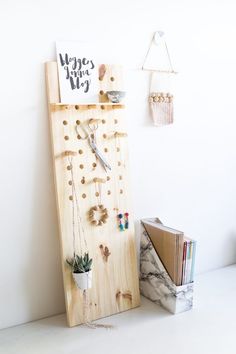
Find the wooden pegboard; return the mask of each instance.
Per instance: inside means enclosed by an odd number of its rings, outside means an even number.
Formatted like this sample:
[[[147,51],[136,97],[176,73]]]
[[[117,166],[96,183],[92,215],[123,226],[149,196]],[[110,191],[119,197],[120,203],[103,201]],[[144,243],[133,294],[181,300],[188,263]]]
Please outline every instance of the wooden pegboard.
[[[76,288],[70,269],[66,263],[66,259],[73,256],[72,221],[72,208],[70,178],[70,171],[68,167],[68,159],[65,155],[65,151],[73,151],[77,153],[73,158],[73,170],[80,210],[80,215],[89,253],[93,260],[93,287],[88,291],[89,301],[89,320],[93,320],[124,311],[138,306],[140,302],[135,244],[134,226],[129,195],[128,176],[128,162],[127,137],[115,138],[115,132],[125,132],[124,117],[124,106],[120,104],[116,105],[108,103],[101,93],[100,99],[103,103],[80,105],[60,104],[57,68],[56,62],[47,62],[46,67],[46,75],[53,154],[53,161],[55,173],[55,181],[60,235],[61,255],[67,315],[69,326],[73,326],[84,322],[82,291]],[[79,139],[75,127],[79,124],[86,124],[90,118],[100,119],[96,137],[100,149],[113,169],[109,173],[105,173],[92,151],[87,140]],[[95,185],[93,181],[95,177],[102,178],[106,180],[101,189],[102,204],[108,209],[109,215],[108,222],[102,226],[92,226],[88,218],[88,212],[91,207],[97,204]],[[115,89],[114,81],[120,70],[116,70],[113,65],[106,73],[102,81],[100,90]],[[129,212],[129,229],[123,232],[118,230],[117,212]],[[103,256],[102,250],[106,246],[111,254],[107,257]],[[76,243],[76,249],[80,253],[81,243],[77,236]],[[111,71],[114,78],[110,81]]]

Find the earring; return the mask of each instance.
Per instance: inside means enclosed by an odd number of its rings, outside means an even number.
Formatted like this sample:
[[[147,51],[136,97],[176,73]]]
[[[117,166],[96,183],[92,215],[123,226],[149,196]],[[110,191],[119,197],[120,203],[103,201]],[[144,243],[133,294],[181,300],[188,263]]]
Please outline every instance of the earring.
[[[127,213],[124,213],[125,221],[124,219],[125,225],[125,229],[128,229],[129,227],[129,223],[128,216],[129,218],[129,213],[125,212]]]
[[[123,214],[121,213],[119,214],[118,215],[119,223],[119,227],[120,231],[124,231],[124,226],[122,222]]]

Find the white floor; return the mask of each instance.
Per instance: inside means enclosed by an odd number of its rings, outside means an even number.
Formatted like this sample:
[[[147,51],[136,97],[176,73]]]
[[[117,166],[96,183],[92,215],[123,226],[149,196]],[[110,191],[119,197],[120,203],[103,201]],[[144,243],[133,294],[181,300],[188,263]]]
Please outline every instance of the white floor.
[[[112,324],[116,327],[110,330],[102,329],[95,330],[82,327],[67,328],[65,315],[60,315],[0,331],[0,354],[7,354],[108,354],[168,354],[172,353],[191,354],[236,354],[236,265],[221,269],[199,276],[196,281],[194,299],[195,297],[195,308],[191,311],[176,315],[172,315],[143,297],[141,307],[127,312],[104,319],[100,323]]]

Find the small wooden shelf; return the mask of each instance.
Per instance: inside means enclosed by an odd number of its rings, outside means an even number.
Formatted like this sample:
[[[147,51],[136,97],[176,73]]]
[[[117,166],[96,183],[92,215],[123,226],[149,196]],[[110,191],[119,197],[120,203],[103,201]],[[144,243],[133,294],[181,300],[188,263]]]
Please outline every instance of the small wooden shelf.
[[[90,109],[100,109],[104,110],[117,109],[124,109],[125,107],[125,105],[120,103],[105,103],[107,102],[101,103],[97,102],[97,103],[72,104],[58,103],[51,103],[50,105],[53,110],[66,109],[85,110]]]

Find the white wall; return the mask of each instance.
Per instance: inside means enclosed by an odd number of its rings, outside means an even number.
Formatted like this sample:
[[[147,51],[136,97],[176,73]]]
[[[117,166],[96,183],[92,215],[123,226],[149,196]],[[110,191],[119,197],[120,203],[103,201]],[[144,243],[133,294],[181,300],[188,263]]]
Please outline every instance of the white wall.
[[[236,60],[235,37],[236,33],[234,1],[140,0],[115,2],[108,0],[92,1],[70,0],[64,1],[0,0],[1,61],[0,65],[1,129],[0,149],[1,155],[0,199],[1,221],[0,273],[0,327],[5,327],[59,313],[64,311],[64,302],[59,254],[58,237],[48,127],[43,62],[55,58],[54,39],[69,39],[99,42],[100,52],[104,62],[125,63],[127,67],[128,110],[127,115],[130,150],[132,187],[135,217],[158,216],[168,225],[184,230],[190,236],[198,240],[197,272],[202,272],[236,262],[236,171],[235,106]],[[178,71],[174,125],[159,129],[153,127],[147,112],[148,73],[139,70],[153,31],[163,29],[168,36],[170,49]]]

